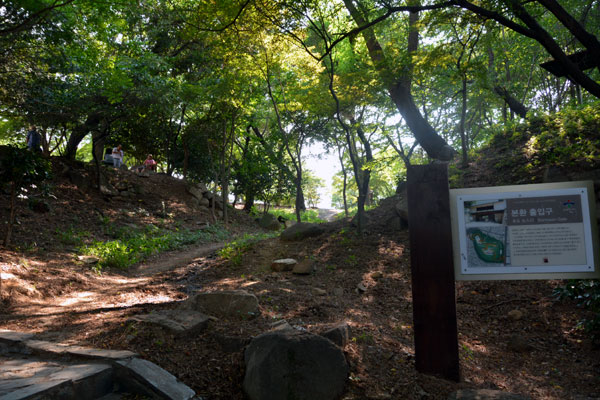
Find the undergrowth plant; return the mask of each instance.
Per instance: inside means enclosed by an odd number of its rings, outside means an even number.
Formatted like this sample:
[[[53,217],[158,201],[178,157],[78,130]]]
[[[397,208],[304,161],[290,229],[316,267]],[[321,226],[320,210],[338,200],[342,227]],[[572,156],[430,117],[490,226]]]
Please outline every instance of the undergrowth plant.
[[[317,223],[321,223],[326,222],[318,217],[318,210],[310,209],[301,212],[301,222]],[[267,212],[277,217],[281,216],[287,220],[296,221],[296,217],[294,209],[272,209]],[[256,217],[260,217],[263,213],[254,207],[253,208],[251,213]]]
[[[229,261],[234,266],[240,266],[243,254],[253,247],[258,242],[274,237],[279,233],[274,232],[272,233],[246,234],[226,244],[218,253],[219,256],[224,259]]]
[[[592,317],[583,319],[577,325],[582,328],[591,335],[593,341],[596,345],[600,345],[600,280],[570,280],[563,286],[555,289],[554,294],[558,299],[570,298],[575,300],[578,306],[586,309],[592,311]]]
[[[214,225],[204,229],[195,231],[183,230],[170,231],[150,225],[143,230],[137,231],[129,229],[120,229],[116,230],[117,239],[106,241],[95,241],[81,248],[81,253],[99,258],[99,262],[93,267],[99,273],[103,268],[127,269],[132,265],[143,260],[153,254],[176,249],[193,243],[223,240],[229,236],[229,232],[220,225]]]

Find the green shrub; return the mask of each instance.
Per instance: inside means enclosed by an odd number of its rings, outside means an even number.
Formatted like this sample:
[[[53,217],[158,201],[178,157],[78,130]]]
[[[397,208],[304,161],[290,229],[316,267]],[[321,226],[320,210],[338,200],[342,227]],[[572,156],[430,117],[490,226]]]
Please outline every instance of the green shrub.
[[[594,316],[579,321],[578,326],[583,328],[591,335],[592,339],[596,345],[600,345],[600,281],[596,280],[570,280],[563,286],[555,289],[554,294],[558,299],[568,298],[576,300],[578,306],[591,311]]]
[[[96,241],[81,249],[84,254],[96,256],[100,259],[94,269],[98,272],[105,268],[127,269],[132,265],[143,260],[153,254],[180,248],[187,245],[199,242],[220,241],[229,236],[229,232],[219,225],[214,225],[208,228],[196,231],[180,230],[174,232],[160,229],[150,224],[142,231],[119,229],[115,230],[118,238],[108,241]]]

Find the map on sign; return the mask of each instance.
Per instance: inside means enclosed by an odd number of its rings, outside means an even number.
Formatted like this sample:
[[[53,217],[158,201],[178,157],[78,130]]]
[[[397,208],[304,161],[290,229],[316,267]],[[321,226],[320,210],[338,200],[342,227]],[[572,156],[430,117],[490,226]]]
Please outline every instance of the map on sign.
[[[594,204],[592,183],[587,182],[571,182],[562,184],[549,184],[451,190],[451,200],[456,279],[538,279],[595,277],[599,275],[595,264],[596,227],[591,224],[590,204]]]

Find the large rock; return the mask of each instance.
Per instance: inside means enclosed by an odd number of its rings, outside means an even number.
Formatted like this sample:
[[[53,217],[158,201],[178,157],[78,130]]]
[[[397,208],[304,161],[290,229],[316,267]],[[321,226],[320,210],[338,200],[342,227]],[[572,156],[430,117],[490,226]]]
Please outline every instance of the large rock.
[[[201,184],[195,184],[187,187],[187,191],[193,196],[199,200],[203,198],[204,195],[207,191],[205,185]]]
[[[288,241],[302,240],[306,238],[311,237],[318,236],[325,232],[324,228],[322,228],[319,224],[309,223],[298,223],[282,231],[280,236],[281,240]]]
[[[280,223],[274,215],[266,213],[258,221],[259,226],[265,229],[271,230],[275,231],[280,229],[281,228],[281,224]]]
[[[288,329],[266,333],[255,337],[245,351],[246,372],[243,384],[244,391],[251,400],[266,400],[287,399],[310,400],[333,400],[338,398],[343,392],[349,370],[346,360],[342,351],[330,341],[317,335]]]
[[[255,295],[242,290],[235,290],[233,291],[220,291],[200,293],[189,298],[183,308],[194,310],[221,317],[230,317],[251,318],[259,315],[258,301]]]

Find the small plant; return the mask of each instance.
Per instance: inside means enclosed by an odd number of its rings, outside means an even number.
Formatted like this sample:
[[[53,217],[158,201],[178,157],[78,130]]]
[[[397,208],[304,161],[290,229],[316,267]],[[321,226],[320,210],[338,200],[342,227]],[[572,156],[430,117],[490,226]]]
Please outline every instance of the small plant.
[[[596,280],[569,280],[565,285],[554,290],[554,296],[559,299],[570,298],[576,301],[578,306],[591,311],[594,315],[590,318],[585,318],[578,322],[578,327],[582,328],[591,335],[593,341],[596,345],[600,345],[600,281]]]
[[[277,233],[264,233],[262,234],[258,234],[252,235],[246,234],[239,238],[226,244],[218,253],[219,256],[224,259],[229,261],[233,266],[240,266],[243,254],[260,241],[271,238],[277,235]]]
[[[224,239],[229,233],[218,225],[205,229],[196,231],[182,230],[175,232],[164,230],[152,225],[147,227],[143,232],[124,228],[113,230],[117,239],[108,241],[96,241],[83,248],[83,254],[97,256],[100,260],[93,268],[98,272],[107,267],[121,269],[125,269],[153,254],[165,251],[177,249],[190,244]]]

